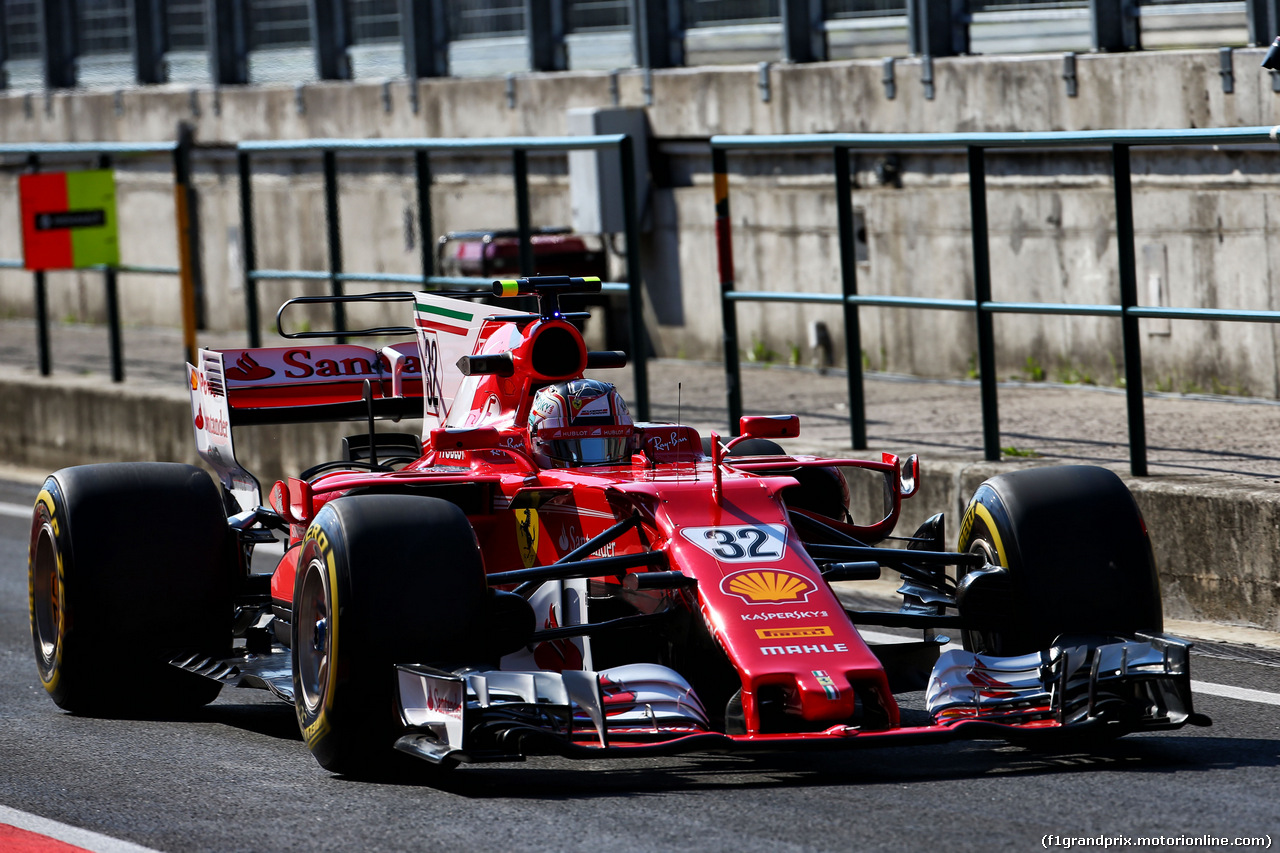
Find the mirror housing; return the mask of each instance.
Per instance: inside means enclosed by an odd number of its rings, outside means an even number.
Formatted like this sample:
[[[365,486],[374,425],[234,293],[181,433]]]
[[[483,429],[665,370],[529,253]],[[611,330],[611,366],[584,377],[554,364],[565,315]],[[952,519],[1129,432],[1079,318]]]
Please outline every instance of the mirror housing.
[[[739,423],[740,435],[742,439],[753,438],[768,439],[797,437],[800,432],[800,423],[798,415],[789,415],[765,416],[742,416]]]
[[[1280,70],[1280,37],[1277,37],[1270,47],[1261,64],[1261,67],[1273,70]]]
[[[918,492],[920,484],[919,479],[919,460],[917,454],[911,454],[903,461],[900,471],[900,497],[905,498],[913,496]]]

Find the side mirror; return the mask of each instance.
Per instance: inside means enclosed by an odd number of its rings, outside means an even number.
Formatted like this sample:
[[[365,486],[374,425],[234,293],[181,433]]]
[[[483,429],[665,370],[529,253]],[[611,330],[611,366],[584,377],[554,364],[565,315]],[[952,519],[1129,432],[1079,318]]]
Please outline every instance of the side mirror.
[[[798,436],[800,432],[799,416],[794,415],[764,416],[741,416],[739,424],[741,438],[760,438],[764,439],[785,438],[792,438]]]
[[[1264,58],[1261,67],[1273,70],[1280,70],[1280,37],[1278,37],[1272,44]]]
[[[917,454],[912,454],[902,463],[900,475],[900,496],[905,499],[917,493],[919,487],[919,460]]]

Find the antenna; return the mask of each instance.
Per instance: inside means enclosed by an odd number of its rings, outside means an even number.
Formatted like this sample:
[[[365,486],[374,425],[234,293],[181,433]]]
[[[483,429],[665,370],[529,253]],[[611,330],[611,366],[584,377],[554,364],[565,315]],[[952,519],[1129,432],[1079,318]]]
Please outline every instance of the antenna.
[[[677,387],[677,413],[676,422],[677,426],[682,426],[681,417],[681,404],[682,382],[678,382]]]
[[[375,431],[375,423],[372,387],[369,379],[365,379],[363,383],[363,395],[367,408],[369,439],[369,463],[374,466],[378,465]]]

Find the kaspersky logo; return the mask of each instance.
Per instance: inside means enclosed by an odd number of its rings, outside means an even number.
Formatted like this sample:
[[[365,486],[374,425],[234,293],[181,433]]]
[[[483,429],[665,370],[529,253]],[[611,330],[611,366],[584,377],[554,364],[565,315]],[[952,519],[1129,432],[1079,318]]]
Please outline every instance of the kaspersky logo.
[[[769,569],[747,569],[730,574],[723,579],[720,586],[722,592],[737,596],[749,605],[804,602],[816,588],[815,583],[800,575],[789,571]]]

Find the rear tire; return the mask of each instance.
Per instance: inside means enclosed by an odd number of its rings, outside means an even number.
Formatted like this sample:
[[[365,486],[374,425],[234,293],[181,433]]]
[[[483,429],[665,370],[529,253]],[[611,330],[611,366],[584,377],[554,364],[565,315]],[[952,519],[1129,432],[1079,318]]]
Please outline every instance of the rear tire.
[[[220,653],[231,645],[231,586],[235,562],[234,545],[218,489],[204,471],[189,465],[162,463],[125,463],[82,466],[60,470],[47,478],[35,504],[29,548],[30,625],[41,683],[59,708],[82,714],[121,715],[155,708],[188,709],[212,702],[222,684],[169,666],[168,660],[182,652]]]
[[[323,506],[306,534],[294,594],[292,638],[295,709],[305,741],[318,762],[330,772],[351,775],[375,775],[390,769],[398,756],[392,748],[403,727],[397,705],[396,664],[475,661],[482,654],[491,600],[474,531],[460,508],[438,498],[404,495],[360,495],[339,498]]]
[[[958,550],[985,554],[989,563],[1005,567],[1008,576],[983,591],[976,577],[961,577],[960,614],[981,612],[992,628],[962,632],[966,650],[1004,656],[1043,650],[1062,634],[1127,634],[1164,629],[1158,577],[1149,538],[1139,510],[1125,484],[1113,472],[1093,466],[1063,466],[1023,470],[995,476],[979,486],[963,515]]]

